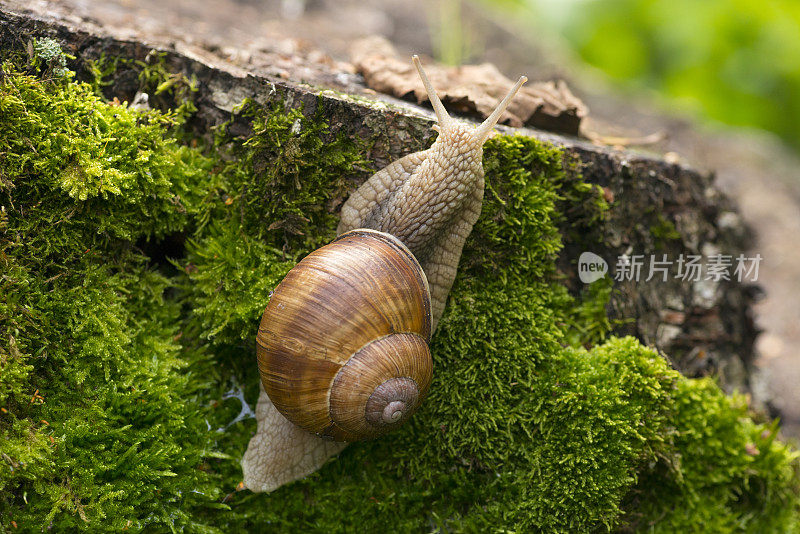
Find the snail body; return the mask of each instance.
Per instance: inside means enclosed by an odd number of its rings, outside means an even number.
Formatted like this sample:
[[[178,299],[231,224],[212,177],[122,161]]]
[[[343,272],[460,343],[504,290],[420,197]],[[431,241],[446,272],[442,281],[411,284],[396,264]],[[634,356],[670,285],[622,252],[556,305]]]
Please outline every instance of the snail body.
[[[292,269],[275,290],[263,315],[257,338],[257,357],[263,386],[277,410],[296,425],[321,437],[341,441],[354,441],[376,437],[402,424],[420,404],[430,385],[432,364],[428,344],[431,333],[430,297],[424,272],[410,251],[394,236],[372,230],[356,230],[341,235],[333,242],[311,253]]]
[[[352,194],[342,208],[338,232],[342,233],[357,228],[372,228],[396,236],[410,249],[422,266],[428,278],[431,292],[434,331],[444,310],[447,297],[455,277],[463,246],[480,214],[484,188],[484,176],[482,164],[482,147],[516,93],[528,78],[521,77],[489,117],[478,127],[456,121],[449,116],[422,68],[418,56],[413,56],[413,62],[425,87],[437,118],[437,125],[433,128],[440,133],[429,149],[408,155],[392,163],[374,175]]]
[[[483,196],[482,146],[526,77],[521,77],[492,114],[477,128],[450,118],[425,74],[416,55],[413,60],[435,112],[439,135],[429,149],[404,156],[373,175],[343,204],[337,240],[312,253],[291,270],[272,295],[260,325],[257,351],[262,388],[256,411],[259,426],[242,460],[245,486],[254,491],[269,491],[313,472],[344,446],[336,441],[352,441],[376,437],[404,423],[426,395],[431,377],[430,353],[427,344],[443,312],[448,293],[454,281],[463,245],[480,213]]]

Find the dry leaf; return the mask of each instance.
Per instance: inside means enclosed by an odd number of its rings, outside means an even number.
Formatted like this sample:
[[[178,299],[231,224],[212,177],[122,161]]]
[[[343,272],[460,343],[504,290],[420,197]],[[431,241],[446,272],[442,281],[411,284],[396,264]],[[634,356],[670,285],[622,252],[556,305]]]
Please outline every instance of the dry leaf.
[[[506,77],[493,65],[488,63],[479,65],[448,67],[427,63],[425,69],[441,100],[451,110],[486,118],[515,83]],[[525,125],[548,130],[577,135],[581,120],[589,112],[581,100],[574,96],[563,81],[549,82],[535,82],[522,87],[499,122],[517,127]],[[419,104],[427,101],[427,94],[410,60],[399,58],[392,45],[382,37],[369,37],[358,41],[351,48],[351,59],[357,71],[363,75],[369,88],[401,98],[408,98],[412,95]]]

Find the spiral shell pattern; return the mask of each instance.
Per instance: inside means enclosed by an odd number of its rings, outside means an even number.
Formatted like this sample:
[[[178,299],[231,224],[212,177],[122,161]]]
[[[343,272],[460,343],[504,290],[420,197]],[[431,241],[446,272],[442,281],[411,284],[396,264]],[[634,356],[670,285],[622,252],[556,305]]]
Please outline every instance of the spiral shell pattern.
[[[401,425],[417,408],[427,393],[431,378],[432,364],[428,344],[431,334],[431,302],[426,276],[414,256],[396,237],[373,230],[358,229],[343,234],[331,243],[311,253],[293,268],[275,290],[263,314],[257,338],[258,365],[263,385],[275,407],[290,421],[315,434],[338,441],[355,441],[377,437]]]

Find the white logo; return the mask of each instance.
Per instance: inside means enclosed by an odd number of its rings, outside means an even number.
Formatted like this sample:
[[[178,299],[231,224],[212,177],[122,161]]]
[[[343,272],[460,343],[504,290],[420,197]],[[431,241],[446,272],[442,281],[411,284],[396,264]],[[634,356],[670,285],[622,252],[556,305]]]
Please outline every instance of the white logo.
[[[605,276],[608,271],[608,264],[603,258],[591,252],[584,252],[579,256],[578,267],[580,281],[586,284],[589,284],[596,281]]]

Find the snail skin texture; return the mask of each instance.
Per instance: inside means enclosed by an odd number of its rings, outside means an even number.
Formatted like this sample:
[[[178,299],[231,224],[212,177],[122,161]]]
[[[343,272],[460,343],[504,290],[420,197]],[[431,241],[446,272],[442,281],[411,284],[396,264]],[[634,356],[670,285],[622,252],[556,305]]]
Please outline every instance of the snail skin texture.
[[[424,72],[418,58],[414,55],[413,60],[436,114],[438,137],[429,149],[405,156],[379,171],[354,192],[342,208],[338,233],[342,239],[354,235],[345,233],[358,229],[372,229],[396,237],[424,272],[420,286],[426,278],[430,294],[430,328],[426,336],[424,327],[416,335],[428,342],[443,312],[448,294],[454,280],[464,243],[480,214],[483,197],[484,181],[482,162],[482,147],[513,97],[526,79],[522,76],[490,116],[478,127],[456,121],[449,116]],[[311,382],[296,382],[301,388],[304,383],[312,390],[304,403],[277,396],[272,401],[264,388],[272,389],[299,376],[297,370],[263,372],[274,363],[262,357],[265,341],[289,345],[276,331],[267,313],[275,298],[273,294],[259,330],[259,365],[262,372],[262,387],[256,410],[258,428],[242,460],[245,486],[255,492],[269,491],[314,472],[331,456],[342,450],[347,444],[329,439],[364,439],[398,426],[412,413],[427,390],[430,374],[414,385],[417,390],[416,398],[400,397],[414,406],[398,410],[392,399],[378,400],[379,409],[370,410],[363,401],[372,393],[357,393],[351,403],[365,408],[361,418],[387,419],[381,429],[363,433],[367,425],[361,424],[361,431],[342,430],[322,401],[327,403],[337,395],[332,392],[336,379],[323,378],[314,371]],[[357,270],[350,273],[356,278],[365,278],[365,273]],[[414,323],[424,323],[424,317],[405,319]],[[414,343],[416,352],[427,352],[427,343],[421,348]],[[297,420],[298,424],[290,422],[280,410]],[[368,298],[377,303],[383,296],[375,295]],[[353,354],[348,346],[343,352],[348,358]],[[325,348],[323,360],[331,358]],[[393,383],[403,389],[408,383]],[[335,242],[312,253],[311,257]],[[399,332],[410,331],[404,325]],[[287,360],[277,366],[286,366]],[[310,414],[301,414],[307,408]]]

